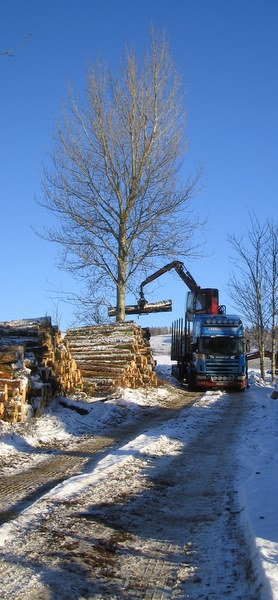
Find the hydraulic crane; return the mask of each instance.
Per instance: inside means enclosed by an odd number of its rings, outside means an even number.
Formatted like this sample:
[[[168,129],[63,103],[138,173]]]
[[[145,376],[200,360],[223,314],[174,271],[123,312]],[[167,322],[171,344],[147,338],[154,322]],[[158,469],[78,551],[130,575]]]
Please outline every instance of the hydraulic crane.
[[[190,298],[192,305],[191,309],[194,311],[211,313],[213,314],[218,313],[218,290],[211,288],[200,288],[191,274],[185,267],[182,261],[174,260],[156,271],[147,277],[140,285],[140,296],[136,305],[128,305],[124,308],[127,315],[136,314],[145,314],[157,312],[167,312],[172,310],[172,300],[165,300],[152,303],[148,303],[144,295],[144,287],[170,270],[174,269],[187,286],[192,294]],[[115,308],[108,309],[108,315],[112,317],[116,314]]]
[[[140,285],[140,296],[136,305],[126,306],[125,310],[126,314],[144,314],[155,312],[169,311],[173,308],[171,300],[148,303],[144,295],[144,287],[173,268],[190,290],[187,294],[185,317],[177,320],[172,325],[171,359],[177,362],[172,368],[173,375],[182,382],[186,382],[191,389],[230,388],[244,390],[247,384],[247,367],[246,356],[247,344],[244,337],[243,323],[237,315],[226,315],[226,307],[218,305],[218,288],[201,288],[189,272],[185,268],[182,262],[175,260],[162,267],[146,278]],[[108,311],[109,316],[115,316],[115,308]]]

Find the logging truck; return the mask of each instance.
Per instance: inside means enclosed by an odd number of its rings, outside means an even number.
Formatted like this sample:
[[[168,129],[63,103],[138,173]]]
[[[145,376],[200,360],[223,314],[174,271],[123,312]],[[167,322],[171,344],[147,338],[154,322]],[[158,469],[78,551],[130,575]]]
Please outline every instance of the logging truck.
[[[247,385],[247,366],[246,353],[249,347],[244,338],[243,323],[237,315],[226,315],[226,306],[219,305],[217,288],[201,288],[180,261],[173,261],[146,278],[140,285],[140,295],[137,305],[126,306],[126,314],[144,314],[152,312],[168,311],[172,309],[172,301],[168,300],[149,304],[146,300],[144,294],[144,286],[172,269],[175,270],[190,290],[187,295],[185,318],[180,319],[172,323],[171,359],[176,362],[172,369],[173,376],[182,382],[186,382],[191,389],[230,388],[244,390]]]
[[[176,365],[172,367],[172,373],[178,380],[186,382],[191,389],[232,388],[240,390],[245,390],[247,383],[247,372],[246,345],[242,321],[237,315],[227,315],[222,313],[214,314],[207,313],[201,314],[197,312],[190,321],[187,314],[183,325],[183,319],[173,322],[172,329],[171,359],[177,361]]]

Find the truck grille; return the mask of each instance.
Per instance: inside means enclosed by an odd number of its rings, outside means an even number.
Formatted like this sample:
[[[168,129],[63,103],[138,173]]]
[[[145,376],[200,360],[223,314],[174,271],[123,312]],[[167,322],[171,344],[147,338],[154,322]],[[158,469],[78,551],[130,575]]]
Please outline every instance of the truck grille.
[[[218,357],[220,358],[215,358],[211,359],[207,358],[206,361],[206,372],[208,376],[221,375],[238,375],[239,369],[239,359],[234,359],[224,358]]]

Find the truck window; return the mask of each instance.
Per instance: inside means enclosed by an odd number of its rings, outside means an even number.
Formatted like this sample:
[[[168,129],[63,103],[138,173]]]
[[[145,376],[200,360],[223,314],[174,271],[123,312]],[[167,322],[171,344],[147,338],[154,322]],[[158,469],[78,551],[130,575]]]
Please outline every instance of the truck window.
[[[196,312],[200,312],[205,310],[206,308],[206,298],[204,293],[200,293],[196,294]]]
[[[213,355],[230,356],[242,354],[244,350],[243,338],[221,337],[214,336],[216,337],[204,337],[200,338],[199,345],[199,352],[208,355]]]

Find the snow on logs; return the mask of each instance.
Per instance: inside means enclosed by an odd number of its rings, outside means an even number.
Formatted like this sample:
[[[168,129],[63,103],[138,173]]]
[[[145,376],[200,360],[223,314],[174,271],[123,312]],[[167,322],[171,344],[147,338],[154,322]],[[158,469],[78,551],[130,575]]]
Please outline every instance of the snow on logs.
[[[97,393],[110,392],[116,387],[123,387],[136,388],[143,385],[157,386],[157,376],[155,370],[155,365],[150,348],[150,335],[148,329],[144,329],[132,322],[126,322],[100,326],[90,326],[79,328],[69,329],[66,333],[65,339],[68,341],[71,354],[75,359],[83,378],[85,391]]]
[[[0,419],[12,422],[24,421],[32,406],[35,412],[43,405],[47,403],[53,395],[70,393],[82,389],[83,384],[80,372],[68,349],[68,344],[62,340],[62,336],[57,327],[52,325],[50,316],[43,318],[4,322],[0,323]]]

